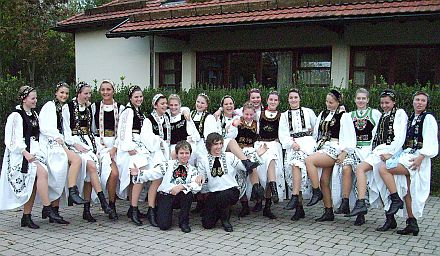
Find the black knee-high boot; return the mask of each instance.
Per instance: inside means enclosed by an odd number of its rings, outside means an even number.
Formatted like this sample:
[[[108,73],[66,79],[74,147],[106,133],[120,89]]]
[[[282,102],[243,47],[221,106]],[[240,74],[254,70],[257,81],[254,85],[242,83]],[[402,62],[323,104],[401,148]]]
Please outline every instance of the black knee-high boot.
[[[266,198],[265,202],[265,206],[263,210],[263,216],[267,217],[271,219],[276,219],[277,217],[273,214],[271,210],[272,200],[271,198]]]

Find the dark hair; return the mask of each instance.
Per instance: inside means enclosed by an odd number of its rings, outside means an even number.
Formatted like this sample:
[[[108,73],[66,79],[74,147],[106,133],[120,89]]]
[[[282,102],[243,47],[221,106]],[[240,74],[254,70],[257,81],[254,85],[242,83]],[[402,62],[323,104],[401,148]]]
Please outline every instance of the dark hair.
[[[391,98],[391,100],[395,102],[396,100],[396,92],[394,90],[390,89],[386,89],[380,93],[380,98],[387,97],[387,96]]]
[[[210,133],[207,137],[205,141],[205,145],[208,152],[209,154],[211,149],[214,144],[220,141],[224,141],[223,136],[218,133],[214,132],[215,133]]]
[[[101,83],[99,89],[101,89],[102,85],[106,83],[111,85],[112,88],[114,92],[115,90],[115,86],[113,81],[109,79],[104,79]]]
[[[128,91],[128,96],[129,100],[130,100],[132,96],[135,91],[141,91],[142,93],[142,89],[139,86],[135,85],[134,85],[130,87]]]
[[[253,88],[249,90],[248,93],[248,100],[249,100],[252,93],[256,93],[260,94],[261,97],[261,93],[260,89],[256,88]]]
[[[225,95],[221,100],[221,102],[220,107],[224,107],[223,106],[225,99],[229,99],[227,98],[231,99],[235,107],[235,101],[232,96],[228,95]]]
[[[331,95],[340,103],[342,103],[342,95],[339,91],[335,89],[331,89],[329,93]]]
[[[288,91],[288,95],[287,95],[289,98],[290,93],[297,93],[300,99],[301,97],[301,96],[300,92],[298,88],[292,88]]]
[[[184,140],[177,142],[176,147],[175,145],[175,150],[176,154],[181,150],[189,150],[191,154],[192,152],[192,148],[189,142],[188,142]]]

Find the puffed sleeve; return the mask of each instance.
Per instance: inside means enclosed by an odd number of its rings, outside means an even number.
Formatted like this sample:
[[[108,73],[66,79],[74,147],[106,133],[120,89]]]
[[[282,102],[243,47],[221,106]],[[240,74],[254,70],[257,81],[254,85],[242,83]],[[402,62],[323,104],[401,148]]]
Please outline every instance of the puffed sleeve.
[[[204,138],[208,138],[206,137],[211,133],[217,132],[215,133],[221,133],[217,128],[217,124],[216,120],[214,116],[210,114],[208,114],[205,119],[204,124]]]
[[[235,171],[239,170],[243,171],[247,171],[241,160],[234,155],[234,154],[230,152],[226,152],[226,156],[227,164],[229,164],[234,170]]]
[[[160,150],[161,150],[160,144],[163,141],[158,135],[154,134],[152,125],[151,121],[147,118],[145,118],[141,129],[141,139],[144,144],[149,151],[152,152],[156,152]]]
[[[119,121],[118,122],[118,127],[116,136],[115,141],[113,147],[118,148],[119,142]],[[121,119],[121,115],[124,110],[125,110],[125,106],[121,105],[120,104],[118,115],[118,119],[120,120]]]
[[[97,110],[96,107],[96,103],[94,103],[91,105],[92,121],[91,130],[93,134],[96,134],[98,129],[98,127],[96,127],[95,120],[95,115]]]
[[[15,112],[13,112],[8,116],[5,128],[5,144],[6,146],[11,152],[21,154],[26,148],[26,146],[23,134],[23,120],[19,113]]]
[[[292,148],[293,142],[293,140],[291,136],[290,137],[288,114],[289,109],[288,111],[285,112],[281,114],[280,118],[279,127],[278,134],[279,132],[279,140],[281,143],[283,149],[288,149]]]
[[[118,144],[119,148],[123,151],[130,151],[135,149],[136,145],[133,141],[132,133],[133,119],[133,110],[129,108],[122,112],[121,112],[118,125]]]
[[[57,120],[56,107],[54,102],[52,101],[48,101],[42,108],[40,112],[40,117],[39,121],[40,133],[44,135],[45,136],[55,139],[59,138],[63,139],[63,135],[59,132],[57,125]]]
[[[133,182],[136,183],[141,183],[148,182],[148,181],[160,179],[165,175],[167,166],[169,166],[165,163],[167,162],[156,165],[154,168],[146,170],[139,170],[139,174],[133,177]]]
[[[423,130],[422,135],[424,139],[423,142],[423,146],[420,150],[420,154],[422,154],[429,158],[431,158],[435,157],[438,153],[438,147],[439,147],[437,138],[438,134],[438,127],[437,122],[432,114],[427,114],[424,120],[423,125]]]
[[[313,135],[312,135],[315,140],[318,138],[319,132],[319,125],[322,115],[322,111],[318,116],[316,120],[316,122],[314,126],[313,133]]]
[[[192,141],[196,142],[200,141],[201,138],[199,133],[193,121],[191,120],[190,120],[186,122],[186,128],[187,132],[191,137]]]
[[[185,189],[183,192],[186,194],[190,192],[194,193],[194,194],[200,191],[202,187],[202,186],[196,183],[195,181],[198,176],[200,176],[199,172],[198,171],[196,167],[190,166],[189,169],[189,173],[188,177],[189,179],[189,183],[187,178],[187,183],[182,185],[186,188]]]
[[[238,134],[238,128],[236,126],[232,125],[235,120],[240,119],[240,116],[235,116],[230,123],[230,124],[225,127],[226,131],[225,138],[236,138]]]
[[[312,109],[308,108],[304,108],[306,109],[310,119],[309,119],[310,121],[311,129],[314,129],[315,125],[316,125],[317,117],[315,113]]]
[[[406,133],[406,127],[408,119],[407,115],[403,109],[398,109],[396,112],[395,119],[393,124],[394,134],[394,138],[390,145],[388,145],[388,152],[393,155],[400,151],[405,141]]]
[[[340,125],[341,123],[339,134],[339,146],[341,151],[345,151],[349,153],[352,153],[356,147],[356,134],[350,113],[344,113],[341,118]]]
[[[372,136],[374,139],[377,130],[379,121],[382,114],[381,113],[381,112],[376,109],[373,109],[372,112],[372,117],[375,125],[372,132]]]
[[[72,146],[75,144],[75,140],[73,136],[72,137],[72,132],[70,126],[70,113],[69,109],[68,104],[65,104],[62,109],[63,124],[64,140],[67,145]]]
[[[182,114],[185,112],[187,112],[189,115],[191,113],[190,108],[186,107],[184,107],[184,106],[180,108],[181,115]]]

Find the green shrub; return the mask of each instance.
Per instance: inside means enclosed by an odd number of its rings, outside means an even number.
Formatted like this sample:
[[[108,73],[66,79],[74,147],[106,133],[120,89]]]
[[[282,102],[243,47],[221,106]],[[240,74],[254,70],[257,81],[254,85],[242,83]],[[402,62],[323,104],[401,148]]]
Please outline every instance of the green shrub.
[[[238,109],[247,99],[247,89],[231,89],[227,88],[215,89],[208,85],[197,85],[196,87],[179,93],[182,101],[182,105],[193,109],[197,95],[202,92],[207,94],[210,98],[209,110],[213,112],[218,109],[221,99],[225,95],[230,95],[234,98]],[[0,111],[0,130],[4,132],[4,126],[8,115],[17,103],[16,97],[19,87],[25,83],[14,77],[8,77],[4,80],[0,80],[0,101],[2,104]],[[423,87],[419,85],[414,86],[398,85],[392,86],[397,92],[397,102],[398,106],[404,109],[408,114],[412,112],[412,94],[417,90],[425,90],[430,96],[430,102],[440,102],[440,92],[430,85]],[[302,105],[313,109],[317,115],[325,108],[325,98],[330,88],[299,86],[301,93],[301,101]],[[440,161],[438,156],[433,160],[432,173],[431,191],[440,192]],[[379,93],[388,86],[382,81],[378,84],[370,87],[370,107],[379,108]],[[342,90],[344,100],[344,104],[349,111],[355,109],[354,96],[357,88],[352,86],[350,88]],[[53,99],[54,92],[53,89],[41,88],[37,88],[38,98],[38,109],[49,100]],[[142,106],[143,110],[149,113],[152,109],[151,100],[158,90],[154,89],[144,90],[144,102]],[[122,104],[128,103],[128,86],[122,83],[115,95],[115,99]],[[287,95],[289,88],[285,87],[280,90],[280,111],[288,110]],[[273,89],[264,87],[256,83],[251,85],[260,88],[264,103],[267,96]],[[440,104],[430,104],[430,111],[436,113],[440,113]],[[92,102],[99,99],[99,93],[96,89],[92,95]],[[0,138],[3,143],[4,140],[4,133],[0,131]],[[161,92],[167,96],[173,92],[169,91]],[[71,97],[75,95],[75,90],[71,89]],[[0,143],[1,152],[3,152],[4,144]],[[4,157],[2,153],[0,157]]]

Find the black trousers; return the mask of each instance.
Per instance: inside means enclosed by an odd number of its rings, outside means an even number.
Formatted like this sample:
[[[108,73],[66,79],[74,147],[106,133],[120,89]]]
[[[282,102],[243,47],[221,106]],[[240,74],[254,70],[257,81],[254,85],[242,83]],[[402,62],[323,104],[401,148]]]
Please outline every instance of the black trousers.
[[[239,196],[239,189],[235,187],[222,191],[212,192],[208,193],[207,197],[204,211],[202,217],[202,224],[204,228],[209,229],[214,228],[218,220],[229,220],[230,214],[230,207],[238,202]]]
[[[189,224],[189,213],[193,198],[193,194],[190,192],[186,194],[181,192],[176,195],[158,193],[157,198],[157,221],[158,225],[161,230],[165,230],[169,229],[172,225],[172,219],[173,209],[180,207],[179,220],[179,225],[184,224]]]

